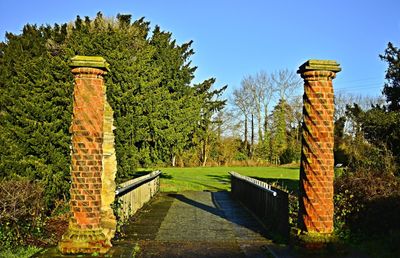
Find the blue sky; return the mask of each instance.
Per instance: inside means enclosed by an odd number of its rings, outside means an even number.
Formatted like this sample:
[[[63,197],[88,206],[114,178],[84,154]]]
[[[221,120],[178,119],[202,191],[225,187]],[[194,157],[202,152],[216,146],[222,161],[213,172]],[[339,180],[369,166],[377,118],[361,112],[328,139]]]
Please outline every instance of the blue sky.
[[[99,10],[106,16],[115,16],[119,13],[132,14],[134,19],[145,17],[153,26],[157,24],[164,30],[171,31],[179,44],[194,39],[193,47],[196,53],[192,58],[193,64],[198,66],[195,82],[212,77],[217,78],[216,86],[229,85],[227,95],[239,86],[243,76],[263,70],[272,72],[285,68],[295,70],[307,59],[332,59],[341,64],[342,71],[334,82],[335,91],[339,92],[375,96],[379,95],[383,84],[386,65],[378,56],[383,53],[389,40],[400,47],[400,1],[396,0],[338,0],[332,1],[304,0],[300,1],[290,0],[173,0],[96,0],[71,0],[65,1],[35,0],[11,1],[0,0],[0,41],[4,41],[4,32],[20,33],[24,24],[45,24],[62,23],[74,20],[77,15],[94,17]]]

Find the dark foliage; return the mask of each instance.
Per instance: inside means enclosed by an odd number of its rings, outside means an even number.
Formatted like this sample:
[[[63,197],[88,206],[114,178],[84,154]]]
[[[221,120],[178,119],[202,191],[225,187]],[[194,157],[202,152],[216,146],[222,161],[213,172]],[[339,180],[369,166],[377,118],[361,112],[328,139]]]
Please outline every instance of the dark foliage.
[[[379,57],[388,63],[388,68],[386,72],[386,76],[385,77],[387,81],[384,86],[383,93],[386,97],[389,104],[388,107],[390,111],[400,111],[400,49],[396,47],[390,42],[389,42],[384,54]]]
[[[400,232],[400,179],[390,174],[357,172],[358,173],[349,173],[335,180],[335,216],[337,226],[342,227],[340,230],[348,230],[350,234],[359,238],[363,238],[383,236]]]
[[[399,174],[400,150],[400,112],[388,111],[383,107],[375,106],[366,111],[362,110],[356,103],[352,106],[347,106],[346,116],[353,121],[355,129],[355,133],[354,137],[346,136],[340,137],[335,134],[336,149],[345,153],[348,164],[353,170],[362,171],[368,170],[369,171],[395,174]]]

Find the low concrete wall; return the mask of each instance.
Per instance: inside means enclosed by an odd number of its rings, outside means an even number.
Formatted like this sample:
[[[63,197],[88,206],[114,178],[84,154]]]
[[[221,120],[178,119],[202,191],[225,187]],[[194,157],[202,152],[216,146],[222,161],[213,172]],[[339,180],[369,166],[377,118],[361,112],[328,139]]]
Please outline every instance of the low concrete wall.
[[[234,199],[239,201],[259,218],[265,226],[275,234],[279,234],[279,236],[288,239],[289,235],[289,216],[288,193],[256,179],[241,175],[235,172],[228,172],[231,176],[231,193]]]
[[[124,221],[134,214],[136,213],[136,211],[143,207],[144,204],[151,200],[154,195],[159,192],[160,186],[160,177],[161,171],[154,171],[149,174],[127,181],[121,184],[116,191],[117,200],[121,203],[122,207],[121,208],[122,212],[119,219]]]

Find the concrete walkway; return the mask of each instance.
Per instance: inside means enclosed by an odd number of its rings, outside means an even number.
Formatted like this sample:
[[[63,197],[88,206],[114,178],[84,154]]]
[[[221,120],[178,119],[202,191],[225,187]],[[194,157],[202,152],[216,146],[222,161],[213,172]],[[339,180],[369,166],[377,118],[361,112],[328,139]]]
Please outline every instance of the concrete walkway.
[[[163,193],[147,207],[138,213],[127,227],[127,236],[123,245],[136,246],[135,253],[136,257],[267,257],[265,247],[270,241],[265,236],[264,228],[245,210],[238,204],[231,199],[228,192],[184,192],[175,194],[169,194]]]
[[[98,257],[186,257],[228,257],[232,258],[239,257],[268,257],[267,245],[271,245],[271,241],[266,238],[266,232],[263,226],[239,204],[231,199],[229,192],[182,192],[180,193],[161,193],[151,201],[150,205],[146,205],[130,220],[125,229],[126,235],[123,240],[115,241],[111,250],[106,254]],[[60,255],[54,248],[37,257],[72,257]]]
[[[230,258],[243,257],[277,257],[281,258],[312,257],[297,254],[287,246],[280,246],[272,243],[267,237],[267,233],[263,226],[242,206],[230,198],[230,194],[226,192],[182,192],[180,193],[161,193],[152,200],[150,204],[146,205],[136,214],[130,220],[125,229],[126,235],[122,240],[114,241],[111,250],[106,254],[96,256],[100,257],[128,258],[137,257],[163,257],[167,258],[182,257],[225,257]],[[94,257],[90,255],[61,255],[56,248],[51,248],[34,256],[44,258],[78,257],[85,258]],[[339,256],[333,254],[313,257],[365,258],[369,257],[356,250],[352,250]]]

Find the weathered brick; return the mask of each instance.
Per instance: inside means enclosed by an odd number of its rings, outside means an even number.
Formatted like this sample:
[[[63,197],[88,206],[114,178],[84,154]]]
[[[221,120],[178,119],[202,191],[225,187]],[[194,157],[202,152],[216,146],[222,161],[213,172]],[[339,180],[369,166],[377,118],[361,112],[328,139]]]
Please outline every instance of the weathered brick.
[[[102,174],[98,171],[101,171],[102,168],[98,166],[90,166],[89,169],[90,167],[90,171],[92,171],[93,175],[93,177],[97,177],[101,176],[98,174]]]
[[[100,205],[100,201],[91,201],[89,202],[91,207],[98,207]]]
[[[96,178],[92,177],[91,178],[87,178],[85,179],[85,183],[90,184],[96,183]]]
[[[94,158],[94,156],[92,155],[83,155],[83,158],[86,160],[93,160]]]
[[[78,200],[85,200],[85,195],[79,194],[81,195],[75,195],[75,198],[73,199]]]
[[[81,172],[81,176],[85,178],[90,178],[94,176],[94,173],[92,172]]]
[[[77,203],[79,204],[77,205],[84,207],[90,206],[89,205],[89,201],[82,201]]]
[[[75,161],[75,165],[78,166],[85,166],[86,165],[86,161],[80,160],[76,161],[76,160],[73,159],[73,161]]]
[[[78,183],[85,183],[86,180],[84,179],[86,178],[78,177],[74,180]]]
[[[87,166],[80,166],[79,169],[79,171],[86,171],[84,172],[89,171],[89,167]]]

